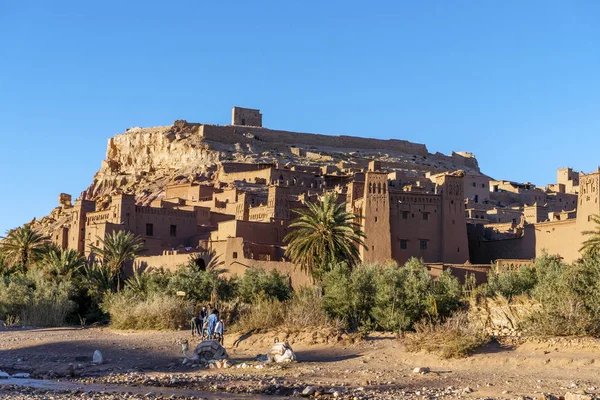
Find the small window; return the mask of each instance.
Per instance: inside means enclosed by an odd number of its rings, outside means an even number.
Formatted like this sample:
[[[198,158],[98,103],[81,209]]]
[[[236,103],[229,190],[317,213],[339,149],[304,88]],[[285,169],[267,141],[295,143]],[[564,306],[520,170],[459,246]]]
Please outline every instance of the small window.
[[[429,213],[423,213],[423,219],[424,221],[428,221],[429,219]]]
[[[482,188],[485,188],[485,184],[483,182],[481,185]]]
[[[245,125],[245,119],[242,119],[242,125]]]
[[[427,249],[427,240],[420,240],[420,249],[423,250]]]
[[[377,223],[378,221],[378,217],[376,217],[378,216],[374,217],[374,222]]]
[[[407,249],[407,244],[408,244],[407,242],[409,241],[405,240],[400,240],[400,248],[404,250]]]
[[[153,236],[153,224],[149,223],[147,223],[146,226],[146,236]]]
[[[402,218],[404,219],[408,219],[408,217],[409,213],[407,211],[403,211],[402,214]]]
[[[237,259],[238,258],[238,254],[237,252],[233,252],[232,255],[233,259]]]
[[[177,226],[175,225],[170,225],[170,236],[172,237],[176,237],[177,235]]]
[[[460,247],[457,247],[457,252],[460,252]]]
[[[476,183],[474,181],[472,184],[473,187],[476,187]]]

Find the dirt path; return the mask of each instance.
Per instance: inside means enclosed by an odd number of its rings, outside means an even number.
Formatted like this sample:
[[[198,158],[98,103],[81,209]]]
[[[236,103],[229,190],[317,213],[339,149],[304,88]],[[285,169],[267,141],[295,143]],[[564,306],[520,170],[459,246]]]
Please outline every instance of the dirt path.
[[[600,376],[596,361],[600,359],[600,342],[590,339],[532,341],[512,347],[492,343],[471,357],[457,360],[441,360],[432,355],[407,353],[400,342],[388,335],[377,334],[358,344],[310,345],[299,335],[293,344],[299,363],[256,368],[255,355],[266,351],[274,336],[282,333],[246,336],[236,347],[231,346],[240,336],[228,335],[225,343],[233,363],[239,365],[245,363],[250,367],[219,370],[183,366],[179,340],[185,338],[194,343],[187,332],[140,332],[118,331],[106,328],[78,329],[63,329],[0,330],[0,370],[13,374],[19,372],[30,373],[32,378],[78,382],[83,392],[111,394],[121,390],[133,397],[142,397],[151,392],[153,397],[205,397],[212,393],[252,394],[290,396],[312,386],[326,395],[351,398],[443,397],[501,398],[538,397],[543,393],[562,394],[581,391],[600,395]],[[24,394],[11,385],[15,382],[0,381],[0,396],[33,398],[53,389],[35,388]],[[97,348],[103,353],[107,363],[98,366],[91,363],[93,353]],[[411,373],[414,367],[429,367],[431,372],[423,375]],[[103,389],[89,385],[105,385]]]

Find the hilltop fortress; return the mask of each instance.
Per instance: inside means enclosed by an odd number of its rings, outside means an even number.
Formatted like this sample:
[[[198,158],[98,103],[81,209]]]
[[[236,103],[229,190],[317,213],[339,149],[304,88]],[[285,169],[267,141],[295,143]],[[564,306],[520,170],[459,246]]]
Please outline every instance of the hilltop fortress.
[[[583,231],[591,228],[589,216],[600,211],[598,203],[599,173],[584,175],[568,169],[559,170],[557,182],[542,189],[529,184],[493,180],[480,172],[475,158],[470,153],[430,154],[425,145],[401,140],[383,140],[299,133],[263,128],[260,110],[233,107],[231,125],[220,126],[176,121],[172,126],[153,128],[133,128],[109,140],[106,158],[89,188],[72,204],[70,195],[61,194],[58,207],[35,225],[60,246],[90,255],[92,245],[99,246],[105,234],[126,229],[144,238],[146,253],[135,261],[141,267],[175,268],[192,260],[201,268],[217,264],[231,273],[241,274],[251,266],[280,270],[289,274],[295,286],[309,282],[285,257],[285,237],[297,211],[327,192],[334,192],[358,218],[366,235],[365,248],[360,251],[365,262],[406,261],[411,257],[423,258],[433,276],[450,267],[462,279],[468,271],[483,281],[492,261],[508,264],[528,262],[544,249],[570,260],[577,258]]]

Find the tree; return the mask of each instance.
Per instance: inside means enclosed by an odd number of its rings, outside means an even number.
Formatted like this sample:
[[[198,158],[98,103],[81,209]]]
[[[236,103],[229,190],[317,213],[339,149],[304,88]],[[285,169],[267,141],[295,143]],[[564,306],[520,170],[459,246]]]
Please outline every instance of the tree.
[[[47,241],[46,237],[31,229],[30,225],[27,224],[22,227],[17,228],[8,232],[7,236],[0,242],[0,250],[4,255],[7,262],[13,266],[19,265],[25,270],[29,269],[30,264],[38,259],[42,252],[44,246]]]
[[[98,238],[102,243],[102,247],[91,246],[92,252],[100,257],[104,265],[108,266],[111,272],[117,276],[117,291],[120,291],[121,279],[123,273],[123,269],[126,263],[133,261],[137,256],[143,252],[143,241],[139,236],[135,236],[132,232],[124,231],[114,231],[103,238],[105,239]]]
[[[70,277],[74,274],[79,273],[86,265],[86,259],[78,251],[70,249],[61,249],[53,245],[49,245],[44,248],[40,261],[40,264],[49,276],[58,277]]]
[[[593,215],[589,217],[596,225],[594,230],[583,231],[582,235],[588,236],[588,239],[583,242],[580,252],[585,252],[585,253],[598,255],[600,252],[600,215]]]
[[[339,262],[345,262],[351,269],[359,260],[359,247],[364,245],[363,239],[365,236],[356,220],[356,216],[345,211],[345,203],[337,204],[337,193],[330,192],[317,202],[307,204],[308,210],[294,210],[300,216],[289,225],[293,229],[283,240],[288,243],[286,255],[303,271],[313,276],[314,280],[321,281],[323,273],[328,271],[331,267]]]

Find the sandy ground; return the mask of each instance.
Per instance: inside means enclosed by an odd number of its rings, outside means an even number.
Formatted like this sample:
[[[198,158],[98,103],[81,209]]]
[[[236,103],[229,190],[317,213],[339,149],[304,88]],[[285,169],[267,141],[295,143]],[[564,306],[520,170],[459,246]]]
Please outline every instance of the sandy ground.
[[[0,398],[7,398],[69,398],[77,391],[78,397],[111,398],[141,397],[186,398],[194,397],[209,398],[272,398],[298,395],[308,386],[314,387],[322,397],[357,398],[540,398],[542,394],[586,393],[600,396],[600,371],[596,363],[600,356],[600,342],[590,338],[532,340],[513,346],[503,346],[495,341],[467,359],[441,360],[435,355],[407,353],[400,342],[390,335],[374,334],[362,342],[310,345],[303,335],[296,335],[292,345],[299,362],[285,365],[263,365],[255,361],[256,355],[267,351],[275,335],[282,336],[282,332],[256,335],[227,335],[225,344],[234,367],[229,369],[211,369],[183,366],[180,339],[188,339],[192,346],[200,340],[190,338],[188,331],[174,332],[118,331],[107,328],[53,328],[47,329],[0,330],[0,369],[10,374],[24,372],[58,386],[48,387],[32,381],[31,388],[23,388],[24,380],[0,380]],[[97,348],[107,361],[101,365],[92,365],[92,355]],[[428,367],[432,371],[426,374],[412,373],[414,367]],[[245,363],[248,368],[235,368]]]

